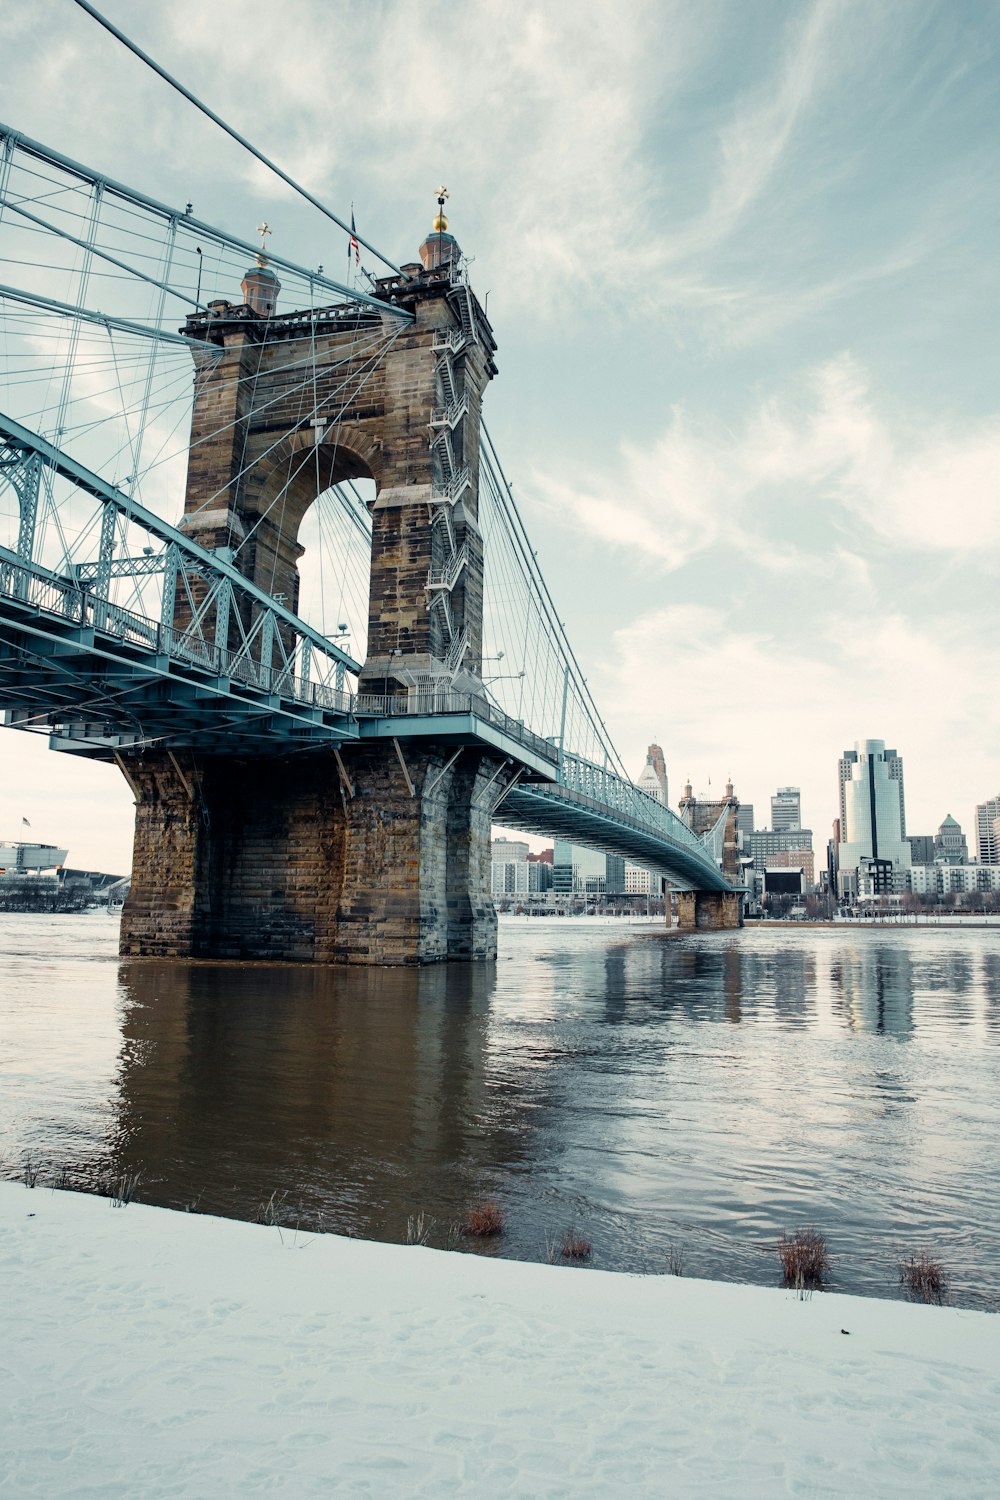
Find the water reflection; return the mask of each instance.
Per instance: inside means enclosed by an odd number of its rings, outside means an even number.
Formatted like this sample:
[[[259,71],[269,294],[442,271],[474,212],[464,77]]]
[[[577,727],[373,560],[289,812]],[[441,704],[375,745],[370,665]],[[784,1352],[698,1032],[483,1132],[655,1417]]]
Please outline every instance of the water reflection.
[[[596,1264],[619,1269],[662,1271],[668,1245],[683,1245],[688,1273],[774,1282],[773,1244],[783,1231],[810,1222],[827,1232],[840,1288],[887,1292],[897,1253],[925,1244],[947,1263],[964,1300],[996,1305],[1000,1234],[995,1212],[1000,1108],[1000,934],[768,929],[729,935],[684,936],[583,922],[504,922],[499,963],[402,972],[117,961],[112,930],[76,923],[19,928],[6,950],[6,989],[0,988],[0,1158],[72,1165],[79,1180],[141,1172],[145,1200],[251,1218],[275,1195],[281,1220],[387,1239],[405,1238],[407,1218],[422,1211],[438,1221],[431,1242],[441,1244],[474,1200],[495,1194],[508,1214],[500,1254],[541,1259],[549,1238],[575,1222],[594,1243]]]
[[[274,1194],[285,1195],[285,1217],[363,1235],[399,1236],[408,1216],[431,1203],[460,1215],[496,1176],[512,1168],[525,1153],[523,1130],[512,1128],[512,1100],[498,1097],[487,1072],[487,1021],[497,979],[494,966],[452,965],[413,971],[390,971],[135,963],[121,965],[122,1045],[113,1147],[114,1171],[157,1171],[148,1196],[175,1207],[196,1200],[201,1210],[250,1217]]]
[[[841,950],[830,965],[830,980],[836,1005],[850,1029],[855,1032],[871,1032],[906,1037],[913,1030],[913,962],[910,952],[893,945],[862,943]]]

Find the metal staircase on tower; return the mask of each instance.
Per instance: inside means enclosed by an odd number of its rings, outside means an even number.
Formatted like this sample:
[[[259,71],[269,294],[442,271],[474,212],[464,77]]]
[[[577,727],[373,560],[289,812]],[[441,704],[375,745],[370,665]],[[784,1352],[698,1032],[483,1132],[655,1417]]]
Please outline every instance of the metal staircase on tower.
[[[430,441],[433,457],[432,493],[431,497],[433,549],[434,557],[427,578],[428,609],[440,613],[449,643],[445,666],[453,679],[460,670],[469,645],[469,630],[457,626],[451,597],[460,582],[468,560],[467,545],[456,534],[454,510],[473,484],[465,458],[465,424],[470,409],[464,387],[464,355],[477,337],[471,294],[466,283],[458,282],[450,301],[461,327],[439,331],[434,342],[436,399],[430,422]]]

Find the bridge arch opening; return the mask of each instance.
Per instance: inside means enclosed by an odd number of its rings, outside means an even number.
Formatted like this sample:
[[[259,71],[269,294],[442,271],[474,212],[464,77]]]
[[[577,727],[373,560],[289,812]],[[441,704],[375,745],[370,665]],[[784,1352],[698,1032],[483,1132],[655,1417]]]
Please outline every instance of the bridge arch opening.
[[[353,655],[364,654],[370,577],[370,526],[366,517],[378,493],[380,459],[374,444],[361,433],[349,433],[349,442],[332,426],[321,434],[311,426],[289,435],[255,465],[255,482],[244,498],[243,513],[247,522],[246,535],[235,546],[240,566],[259,585],[327,635],[349,638]]]

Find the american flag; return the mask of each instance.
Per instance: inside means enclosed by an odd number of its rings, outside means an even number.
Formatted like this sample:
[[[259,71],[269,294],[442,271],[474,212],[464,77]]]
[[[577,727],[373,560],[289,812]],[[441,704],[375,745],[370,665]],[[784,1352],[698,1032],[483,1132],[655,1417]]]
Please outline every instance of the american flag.
[[[356,234],[355,218],[352,206],[351,225],[351,233],[348,250],[348,263],[350,266],[351,255],[353,255],[356,267],[360,265],[360,252],[359,243]]]

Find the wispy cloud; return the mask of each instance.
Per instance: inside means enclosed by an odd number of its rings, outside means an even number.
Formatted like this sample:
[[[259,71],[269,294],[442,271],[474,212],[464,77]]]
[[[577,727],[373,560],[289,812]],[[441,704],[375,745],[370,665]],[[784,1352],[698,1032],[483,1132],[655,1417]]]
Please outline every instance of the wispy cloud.
[[[739,796],[760,803],[782,782],[802,785],[806,819],[824,836],[836,811],[836,762],[841,751],[860,737],[877,736],[899,747],[907,761],[907,793],[914,831],[930,831],[942,820],[955,785],[988,787],[997,776],[992,748],[1000,734],[1000,708],[993,687],[1000,669],[1000,649],[984,637],[976,622],[926,610],[918,620],[898,611],[874,618],[831,612],[819,618],[801,639],[773,629],[766,620],[749,627],[717,606],[679,605],[648,611],[614,634],[613,649],[620,708],[615,720],[628,756],[638,762],[651,730],[650,705],[660,705],[657,731],[662,737],[675,786],[689,773],[702,790],[733,773]],[[972,806],[951,809],[968,824]]]
[[[937,423],[918,414],[891,418],[872,394],[865,371],[847,353],[808,370],[795,385],[759,400],[735,433],[714,419],[693,419],[683,407],[673,408],[666,429],[648,446],[624,442],[596,483],[592,471],[535,474],[535,489],[553,517],[570,521],[596,537],[672,570],[721,545],[742,552],[769,571],[828,564],[831,554],[849,559],[879,538],[899,549],[990,556],[1000,541],[1000,414],[976,423]],[[864,576],[852,562],[854,578]]]
[[[705,211],[664,245],[664,256],[667,261],[710,249],[735,231],[750,208],[768,188],[786,156],[800,122],[844,63],[842,50],[831,47],[831,34],[850,7],[841,0],[818,0],[807,12],[793,12],[774,77],[756,85],[736,103],[733,114],[718,133],[718,165]]]

